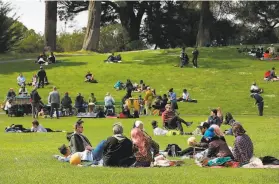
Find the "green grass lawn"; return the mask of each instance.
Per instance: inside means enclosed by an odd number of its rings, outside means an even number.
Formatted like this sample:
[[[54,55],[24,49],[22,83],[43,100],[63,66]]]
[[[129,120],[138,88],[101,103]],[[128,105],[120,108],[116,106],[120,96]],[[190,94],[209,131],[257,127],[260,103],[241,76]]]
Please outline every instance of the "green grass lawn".
[[[276,61],[260,61],[237,53],[235,48],[206,48],[200,50],[199,68],[195,69],[190,66],[185,68],[174,67],[179,61],[178,57],[180,52],[178,49],[170,50],[145,51],[122,53],[123,63],[119,64],[107,64],[103,62],[108,55],[94,54],[86,56],[70,56],[66,55],[56,58],[64,62],[45,67],[51,84],[43,89],[38,90],[45,103],[53,85],[57,86],[61,94],[68,91],[73,99],[79,91],[87,99],[90,93],[94,92],[98,101],[102,101],[106,92],[110,92],[119,101],[124,95],[126,91],[114,91],[113,86],[118,79],[124,82],[128,78],[138,83],[141,78],[149,85],[156,89],[157,94],[166,93],[172,86],[180,97],[183,88],[187,88],[193,98],[198,100],[198,104],[186,103],[179,103],[179,110],[185,119],[196,123],[190,128],[185,128],[185,131],[193,131],[200,121],[204,121],[207,117],[211,108],[220,106],[224,112],[231,112],[244,126],[254,143],[256,157],[269,155],[279,157],[279,144],[277,140],[279,121],[278,113],[279,105],[277,98],[279,90],[279,83],[273,82],[268,83],[263,81],[264,72],[274,66],[279,66]],[[193,160],[186,160],[185,166],[174,168],[155,168],[133,169],[109,168],[82,168],[71,166],[66,163],[60,163],[52,158],[52,154],[59,154],[57,149],[61,144],[66,143],[65,133],[29,134],[8,134],[0,131],[0,183],[95,183],[213,183],[279,183],[279,170],[261,169],[212,169],[200,168],[195,165]],[[17,90],[16,78],[21,71],[29,81],[39,67],[32,61],[0,64],[0,96],[4,98],[9,88],[13,87]],[[111,125],[118,119],[85,119],[85,134],[94,145],[111,135]],[[265,108],[263,117],[258,117],[254,101],[249,95],[250,84],[255,80],[264,90]],[[78,119],[73,118],[62,118],[58,120],[44,119],[38,119],[44,127],[72,131],[72,125]],[[183,148],[187,147],[187,136],[176,136],[172,137],[153,137],[160,145],[160,149],[164,149],[168,143],[176,143]],[[0,115],[0,130],[13,123],[22,124],[26,127],[30,127],[32,117],[16,118],[9,118],[4,115]],[[97,84],[88,84],[83,82],[86,71],[92,71],[99,83]],[[147,132],[152,135],[150,123],[153,119],[161,121],[161,117],[142,117]],[[134,120],[122,120],[125,133],[128,137]],[[233,144],[233,136],[226,138],[231,147]],[[230,127],[222,126],[223,130]],[[138,96],[137,92],[132,95]]]

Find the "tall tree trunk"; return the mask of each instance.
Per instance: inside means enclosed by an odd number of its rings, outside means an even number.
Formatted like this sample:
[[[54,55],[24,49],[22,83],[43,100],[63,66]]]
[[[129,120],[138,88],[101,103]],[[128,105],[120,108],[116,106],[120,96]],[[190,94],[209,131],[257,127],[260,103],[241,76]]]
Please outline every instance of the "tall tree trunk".
[[[201,4],[201,10],[200,15],[199,28],[196,41],[196,45],[199,46],[204,46],[209,43],[210,43],[210,36],[209,27],[212,21],[212,15],[210,11],[210,6],[209,1],[202,1]]]
[[[51,47],[51,50],[54,51],[56,50],[56,38],[57,20],[57,1],[45,1],[45,25],[44,42],[45,46],[50,47]]]
[[[99,43],[100,31],[101,12],[101,1],[90,1],[88,9],[88,20],[86,32],[84,39],[83,45],[82,49],[85,50],[97,51]]]

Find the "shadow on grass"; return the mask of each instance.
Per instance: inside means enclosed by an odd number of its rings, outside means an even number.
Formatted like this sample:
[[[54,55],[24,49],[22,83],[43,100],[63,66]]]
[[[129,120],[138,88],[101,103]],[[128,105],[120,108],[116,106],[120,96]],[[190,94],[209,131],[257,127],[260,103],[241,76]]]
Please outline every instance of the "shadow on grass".
[[[32,61],[26,61],[22,62],[18,62],[12,63],[14,62],[8,63],[4,63],[0,65],[0,74],[4,74],[19,73],[30,72],[39,70],[40,66],[39,64],[36,64]],[[62,67],[69,67],[85,65],[87,64],[87,62],[83,62],[79,61],[80,62],[74,62],[67,59],[64,59],[64,60],[57,63],[56,64],[44,65],[42,66],[44,67],[46,71],[53,68]]]

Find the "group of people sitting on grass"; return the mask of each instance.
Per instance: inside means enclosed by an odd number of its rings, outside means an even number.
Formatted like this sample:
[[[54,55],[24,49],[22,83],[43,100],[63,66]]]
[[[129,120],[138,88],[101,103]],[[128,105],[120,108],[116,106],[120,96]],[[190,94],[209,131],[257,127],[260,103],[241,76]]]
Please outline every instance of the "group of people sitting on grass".
[[[44,51],[42,55],[41,53],[37,58],[37,60],[35,60],[35,63],[42,65],[45,65],[52,64],[56,63],[56,59],[53,53],[54,52],[51,52],[49,57],[47,57],[47,56]]]
[[[119,123],[113,124],[113,135],[105,140],[102,140],[94,149],[89,140],[83,133],[84,129],[83,124],[84,122],[80,119],[74,126],[75,132],[69,134],[68,138],[70,147],[63,145],[58,149],[63,156],[54,155],[59,161],[65,161],[75,165],[81,164],[82,161],[90,161],[87,165],[117,167],[150,167],[155,158],[160,155],[179,156],[186,156],[193,157],[203,166],[208,166],[217,165],[220,163],[234,164],[238,166],[243,166],[249,163],[251,158],[253,157],[254,149],[252,141],[240,123],[234,121],[232,124],[232,132],[235,137],[234,147],[230,150],[225,138],[225,134],[219,129],[223,121],[217,115],[217,110],[213,109],[211,115],[206,122],[203,122],[198,128],[202,137],[198,143],[194,137],[189,138],[188,141],[189,147],[183,150],[174,145],[170,146],[169,150],[159,151],[159,145],[145,132],[143,122],[138,120],[135,122],[131,131],[131,140],[123,135],[123,126]],[[177,134],[185,135],[181,124],[184,124],[189,127],[193,122],[187,122],[175,114],[173,109],[170,108],[170,105],[167,105],[166,110],[162,115],[163,121],[163,128],[159,128],[157,121],[152,121],[151,123],[154,135],[168,135],[170,131],[172,136],[176,129],[178,130]]]
[[[276,48],[272,43],[264,52],[264,50],[263,46],[260,45],[257,49],[256,46],[254,46],[250,49],[247,48],[241,49],[238,48],[238,50],[241,54],[241,52],[246,52],[250,55],[259,59],[264,60],[277,60],[279,59],[278,54],[278,48]]]

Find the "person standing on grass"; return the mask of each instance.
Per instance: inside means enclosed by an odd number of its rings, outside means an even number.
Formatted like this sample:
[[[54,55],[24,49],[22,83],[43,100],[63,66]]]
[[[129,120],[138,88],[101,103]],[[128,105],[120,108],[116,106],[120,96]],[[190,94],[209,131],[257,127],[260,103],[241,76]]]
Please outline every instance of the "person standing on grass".
[[[57,119],[59,119],[59,108],[60,100],[60,96],[59,92],[58,92],[56,87],[54,85],[53,90],[53,91],[49,93],[48,102],[50,105],[51,103],[51,108],[50,115],[51,119],[53,116],[54,110],[55,108],[56,114]]]
[[[35,88],[33,89],[30,95],[31,99],[32,112],[33,118],[38,118],[38,114],[40,110],[40,104],[41,98],[37,91],[37,87],[33,87]]]
[[[176,94],[173,90],[173,89],[172,87],[169,91],[169,95],[171,104],[171,109],[172,107],[173,111],[176,111],[178,109],[177,100]]]
[[[39,70],[37,75],[39,78],[38,89],[41,85],[43,89],[44,87],[45,80],[46,76],[46,73],[42,66],[40,66],[40,70]]]
[[[196,69],[198,67],[198,63],[197,65],[198,60],[196,59],[198,59],[199,51],[198,52],[197,48],[196,46],[193,52],[192,51],[193,56],[192,63],[193,61],[193,65]]]
[[[250,96],[255,99],[255,105],[257,105],[258,106],[259,116],[263,116],[263,112],[264,102],[263,98],[258,94],[256,93],[252,93]]]

